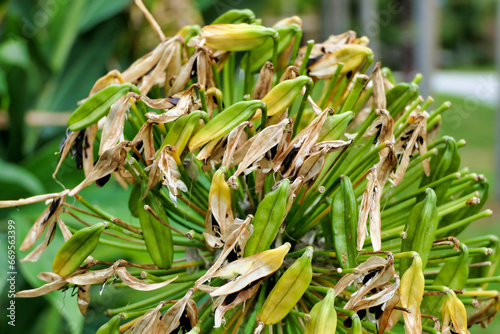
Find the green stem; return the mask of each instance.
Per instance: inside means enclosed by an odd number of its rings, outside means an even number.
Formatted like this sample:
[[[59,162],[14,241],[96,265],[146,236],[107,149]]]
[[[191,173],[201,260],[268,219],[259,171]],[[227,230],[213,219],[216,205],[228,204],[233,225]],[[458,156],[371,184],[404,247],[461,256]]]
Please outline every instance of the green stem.
[[[446,101],[441,106],[431,113],[428,119],[427,118],[427,122],[429,122],[434,119],[437,115],[439,115],[443,112],[451,108],[452,104],[450,103],[452,102]]]
[[[304,56],[302,60],[302,63],[300,67],[299,74],[301,75],[305,75],[306,73],[307,64],[313,47],[315,43],[314,40],[310,40],[308,41],[307,42],[307,47]]]
[[[143,299],[135,303],[129,304],[120,308],[110,309],[106,311],[106,315],[110,317],[123,312],[127,310],[131,310],[140,308],[144,308],[156,303],[162,300],[173,299],[180,296],[184,295],[187,290],[192,287],[192,281],[187,283],[181,284],[170,283],[165,292],[158,293],[154,296],[146,299]]]
[[[303,96],[295,121],[293,125],[293,136],[294,138],[297,133],[297,131],[300,125],[301,120],[304,109],[308,98],[313,86],[312,79],[306,86],[306,90]]]
[[[361,93],[364,87],[369,80],[369,77],[365,75],[361,75],[356,78],[354,82],[353,86],[346,99],[346,100],[343,105],[339,110],[339,114],[349,111],[351,111],[358,100]]]
[[[344,66],[344,64],[342,63],[338,63],[337,66],[335,73],[329,81],[327,88],[324,93],[320,103],[320,107],[323,109],[325,108],[328,100],[337,81]]]
[[[481,219],[481,218],[490,217],[492,216],[492,211],[490,210],[486,210],[461,220],[454,223],[438,229],[435,231],[436,238],[441,238],[446,236],[452,231],[463,226],[467,226],[468,225],[474,221]]]

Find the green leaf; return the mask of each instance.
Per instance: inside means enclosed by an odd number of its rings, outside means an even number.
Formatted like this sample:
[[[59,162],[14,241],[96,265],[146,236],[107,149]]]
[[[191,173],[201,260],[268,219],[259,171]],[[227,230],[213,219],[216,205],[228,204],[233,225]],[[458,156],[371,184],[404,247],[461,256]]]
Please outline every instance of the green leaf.
[[[0,173],[0,183],[15,185],[20,187],[27,191],[31,195],[35,195],[40,194],[46,192],[41,182],[31,173],[27,170],[20,166],[15,164],[9,163],[0,159],[0,170],[2,170],[2,173]]]
[[[98,24],[114,16],[124,10],[131,2],[131,0],[119,0],[109,1],[95,0],[91,0],[86,3],[85,7],[85,11],[83,15],[82,19],[80,23],[80,31],[85,32],[92,28]]]

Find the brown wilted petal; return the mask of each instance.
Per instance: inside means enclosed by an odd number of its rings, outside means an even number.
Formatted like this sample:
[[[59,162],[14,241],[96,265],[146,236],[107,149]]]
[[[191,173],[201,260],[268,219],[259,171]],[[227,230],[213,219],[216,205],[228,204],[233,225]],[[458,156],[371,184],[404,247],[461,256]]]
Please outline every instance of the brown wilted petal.
[[[37,278],[45,282],[49,282],[48,283],[62,280],[63,278],[60,276],[52,272],[40,272],[37,276]]]
[[[175,80],[170,90],[168,95],[170,95],[178,93],[184,90],[184,88],[187,84],[191,78],[195,63],[198,57],[198,53],[194,53],[184,65],[181,69],[179,74],[177,78]]]
[[[214,313],[214,328],[218,328],[225,322],[224,315],[227,311],[248,300],[257,292],[262,282],[262,280],[255,282],[239,292],[237,292],[237,296],[233,299],[231,298],[231,302],[229,303],[225,300],[232,296],[231,295],[218,297],[215,301],[213,305]]]
[[[300,74],[299,73],[299,68],[295,66],[290,66],[286,68],[279,81],[280,83],[284,81],[297,78]]]
[[[345,308],[350,310],[357,311],[364,309],[369,309],[369,308],[383,304],[391,300],[394,295],[399,287],[399,281],[395,275],[395,283],[386,283],[377,287],[377,292],[367,297],[368,292],[363,291],[364,298],[351,298],[345,306]],[[363,292],[360,291],[362,290],[358,290],[356,297]],[[369,289],[373,290],[374,288]]]
[[[102,283],[114,276],[115,270],[114,266],[107,267],[109,268],[98,270],[90,271],[80,274],[71,276],[65,279],[69,283],[79,285],[89,285]]]
[[[83,159],[83,167],[85,176],[88,176],[94,165],[94,155],[93,148],[98,129],[98,124],[96,123],[85,129],[84,137],[83,142],[83,153],[82,151]]]
[[[161,318],[160,324],[158,330],[158,334],[169,334],[173,332],[177,333],[177,329],[183,325],[188,325],[191,327],[195,326],[198,319],[197,316],[197,311],[196,302],[190,298],[194,292],[194,289],[190,289],[182,299],[181,299],[170,308],[167,311]],[[186,320],[182,318],[187,316],[188,324],[184,324],[184,320]],[[186,330],[187,332],[190,328]]]
[[[52,219],[48,227],[46,232],[44,241],[40,244],[29,254],[20,261],[22,262],[37,262],[48,246],[52,240],[55,234],[56,228],[56,220]]]
[[[171,122],[184,115],[185,115],[194,110],[199,110],[198,105],[196,102],[196,95],[195,88],[199,88],[199,84],[194,84],[178,95],[178,101],[176,105],[171,109],[166,112],[161,114],[157,114],[153,112],[149,112],[145,115],[151,122],[158,123],[166,123]]]
[[[360,208],[357,231],[357,250],[362,250],[364,243],[367,233],[367,219],[369,214],[375,209],[376,203],[375,204],[376,198],[374,192],[376,185],[377,178],[376,175],[377,172],[375,168],[372,168],[367,176],[368,182],[364,192],[363,193]]]
[[[57,281],[51,282],[42,286],[38,288],[27,290],[20,291],[16,293],[16,298],[27,298],[43,296],[44,295],[60,289],[64,287],[68,284],[66,281],[59,280]]]
[[[219,269],[212,277],[220,277],[224,279],[235,279],[209,292],[212,297],[232,294],[246,288],[250,284],[270,275],[280,268],[283,262],[285,256],[288,252],[291,246],[288,242],[275,249],[268,250],[257,254],[234,261]]]
[[[226,167],[230,166],[233,160],[233,156],[237,148],[241,147],[247,140],[246,134],[244,130],[246,127],[253,128],[253,123],[249,121],[242,123],[232,130],[227,137],[227,141],[225,151],[223,155],[222,162],[222,166]]]
[[[252,95],[252,99],[261,99],[271,90],[274,71],[273,63],[269,62],[266,62],[261,69]]]
[[[64,200],[64,196],[63,196],[52,199],[49,203],[50,205],[45,209],[30,229],[22,243],[19,250],[25,251],[31,248],[34,244],[41,236],[43,232],[48,225],[52,226],[52,222],[57,218],[61,210]],[[51,230],[51,235],[53,232]]]
[[[85,316],[87,310],[90,303],[90,289],[91,285],[85,285],[83,286],[78,286],[77,299],[77,301],[78,307],[82,315]]]
[[[376,113],[379,115],[366,131],[363,135],[363,137],[371,137],[375,135],[374,144],[378,144],[386,142],[392,143],[393,139],[393,135],[394,121],[390,114],[387,110],[383,109],[376,109]],[[380,156],[384,156],[387,154],[386,149],[382,149],[379,154]]]
[[[76,139],[79,135],[81,131],[75,131],[77,132],[72,132],[67,135],[63,140],[60,146],[60,150],[59,154],[60,154],[56,168],[52,176],[55,179],[60,167],[62,163],[70,151]]]
[[[330,35],[327,40],[321,43],[315,43],[312,49],[308,60],[313,60],[322,56],[326,54],[332,53],[338,50],[342,45],[355,43],[356,37],[356,32],[351,30],[350,30],[338,35]],[[298,67],[302,62],[307,48],[307,44],[299,49],[298,55],[295,63]]]
[[[157,333],[160,322],[161,315],[160,310],[165,304],[161,301],[156,308],[148,310],[144,315],[140,317],[138,321],[131,327],[131,334],[142,334]]]
[[[168,67],[169,63],[175,59],[176,49],[178,49],[180,43],[183,43],[183,39],[179,36],[176,36],[167,41],[168,45],[161,56],[156,65],[153,69],[145,74],[141,83],[139,86],[139,89],[142,95],[146,95],[157,82],[161,79],[165,80],[165,71]]]
[[[286,127],[291,123],[291,119],[287,118],[279,123],[279,124],[267,127],[256,135],[243,160],[239,165],[238,168],[233,176],[233,178],[238,176],[253,164],[263,158],[266,153],[280,143]]]
[[[126,157],[127,153],[124,148],[127,144],[127,142],[120,142],[119,144],[105,151],[99,158],[96,164],[92,170],[86,178],[77,186],[69,192],[68,196],[73,196],[79,192],[82,189],[92,183],[110,174],[121,165],[122,165]]]
[[[99,155],[101,155],[107,150],[115,146],[118,142],[123,141],[123,134],[125,122],[126,113],[128,109],[129,105],[129,101],[131,97],[138,95],[134,93],[129,93],[124,96],[119,98],[111,107],[109,112],[105,120],[102,131],[101,136],[99,151]]]
[[[115,69],[110,71],[105,75],[97,80],[92,88],[90,92],[89,97],[100,91],[105,88],[111,85],[116,85],[125,83],[125,82],[122,75],[118,70]]]
[[[152,51],[138,59],[133,63],[129,67],[129,68],[122,73],[123,80],[126,82],[136,83],[141,77],[151,71],[155,66],[163,55],[165,50],[171,42],[168,40],[163,42],[162,42]]]
[[[414,111],[409,115],[409,125],[398,139],[395,145],[395,152],[398,154],[402,152],[403,156],[397,169],[394,175],[392,176],[394,180],[394,187],[400,184],[408,166],[411,157],[417,148],[422,156],[427,152],[426,137],[427,117],[428,117],[426,112],[418,113]],[[430,166],[429,162],[430,158],[426,158],[422,163],[423,169],[427,176],[430,172]]]
[[[162,178],[162,182],[168,189],[170,198],[175,204],[177,196],[179,196],[179,190],[183,192],[189,191],[186,186],[181,180],[180,173],[178,170],[178,166],[175,160],[169,151],[171,147],[167,145],[161,151],[158,160],[158,167],[161,173]]]
[[[198,54],[196,62],[197,68],[197,82],[205,88],[205,91],[215,86],[214,79],[212,71],[212,65],[211,52],[208,48],[204,47],[200,47],[196,49],[198,50]]]
[[[336,297],[345,289],[353,283],[359,278],[365,277],[369,274],[371,278],[365,283],[375,282],[373,281],[379,280],[380,277],[387,272],[389,272],[389,277],[384,276],[383,284],[391,279],[394,274],[393,261],[392,257],[385,259],[381,257],[376,256],[372,256],[365,261],[361,264],[351,273],[347,274],[341,278],[334,288]]]
[[[315,144],[319,136],[322,127],[328,114],[332,111],[331,107],[327,108],[318,116],[305,128],[290,142],[286,148],[273,162],[273,170],[276,171],[283,167],[283,178],[295,174],[296,170],[303,164],[305,156],[309,153],[310,148]]]
[[[373,103],[375,110],[386,109],[387,105],[386,100],[386,95],[384,85],[384,80],[380,68],[381,68],[381,64],[379,61],[376,65],[371,77],[372,77],[373,89]],[[383,139],[382,142],[387,139]]]
[[[133,289],[141,291],[149,291],[164,287],[172,282],[177,279],[177,276],[172,279],[159,283],[154,283],[150,284],[136,278],[129,274],[126,268],[122,267],[115,267],[115,273],[125,284]]]
[[[155,154],[154,142],[153,133],[153,123],[147,120],[142,126],[138,133],[136,134],[135,138],[131,141],[130,145],[136,146],[140,143],[142,143],[142,149],[144,153],[144,160],[148,166],[152,164]]]
[[[388,331],[396,324],[399,319],[401,315],[401,311],[394,309],[400,301],[400,295],[399,290],[396,290],[393,295],[391,299],[386,302],[385,307],[381,316],[378,322],[378,334],[383,334],[386,330]],[[396,312],[399,315],[394,316]]]
[[[226,232],[228,225],[232,223],[234,219],[231,204],[231,191],[225,180],[225,169],[221,168],[213,176],[209,194],[209,210],[207,213],[205,224],[205,231],[203,234],[205,237],[205,242],[209,248],[221,248],[224,244],[223,237]]]
[[[249,225],[253,218],[252,216],[248,216],[244,221],[237,219],[232,223],[233,227],[229,230],[229,235],[227,232],[223,237],[224,246],[221,253],[215,262],[209,270],[201,277],[195,282],[195,287],[199,288],[203,283],[212,278],[215,273],[220,268],[231,252],[233,252],[238,243],[239,238],[244,235],[248,234],[247,228],[248,230]]]
[[[498,312],[500,308],[500,298],[497,297],[480,306],[480,308],[468,317],[467,323],[469,327],[475,324],[479,324],[481,328],[486,328],[491,322],[494,318]]]

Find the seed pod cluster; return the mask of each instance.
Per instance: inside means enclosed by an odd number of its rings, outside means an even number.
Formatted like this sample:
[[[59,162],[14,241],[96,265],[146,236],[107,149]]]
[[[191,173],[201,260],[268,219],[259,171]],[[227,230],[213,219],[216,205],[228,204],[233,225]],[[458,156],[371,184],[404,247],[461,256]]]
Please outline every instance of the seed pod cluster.
[[[31,251],[22,261],[37,261],[48,247],[59,247],[51,272],[39,273],[45,285],[16,293],[16,297],[36,297],[74,286],[82,314],[89,307],[92,284],[128,297],[128,289],[155,291],[155,296],[137,295],[125,305],[114,305],[106,312],[112,319],[98,330],[103,333],[174,333],[269,332],[280,333],[371,333],[398,332],[415,333],[436,331],[439,320],[443,333],[466,333],[468,326],[490,323],[499,309],[498,292],[490,289],[500,252],[497,236],[467,237],[467,228],[493,212],[482,209],[488,196],[488,180],[460,166],[460,150],[466,141],[438,135],[440,124],[450,103],[435,107],[419,94],[419,74],[410,83],[396,82],[389,69],[374,63],[368,38],[350,31],[301,46],[302,19],[290,16],[266,28],[251,10],[230,10],[206,27],[188,26],[166,39],[140,0],[136,1],[161,39],[157,47],[134,62],[122,73],[114,70],[98,80],[85,101],[73,112],[68,122],[70,132],[62,145],[56,172],[69,155],[85,173],[83,181],[70,190],[0,203],[0,209],[47,201],[47,207],[35,221],[22,244],[20,252]],[[93,194],[98,191],[129,202],[107,207]],[[58,228],[66,241],[58,240]]]

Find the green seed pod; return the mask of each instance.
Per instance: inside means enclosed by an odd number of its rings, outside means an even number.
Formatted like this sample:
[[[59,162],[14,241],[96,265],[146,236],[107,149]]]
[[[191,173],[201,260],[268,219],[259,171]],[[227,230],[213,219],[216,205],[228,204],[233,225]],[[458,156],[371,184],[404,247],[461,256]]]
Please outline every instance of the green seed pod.
[[[72,113],[68,120],[69,131],[78,131],[84,129],[97,122],[108,113],[110,108],[119,98],[124,96],[128,93],[133,90],[133,85],[129,83],[118,85],[111,85],[103,89],[89,98]]]
[[[174,253],[172,235],[170,229],[155,218],[151,213],[144,209],[144,204],[149,205],[153,210],[163,221],[168,223],[168,218],[161,202],[153,192],[149,192],[144,200],[145,201],[139,200],[137,211],[146,247],[151,258],[157,266],[163,269],[167,269],[171,267]],[[143,193],[146,191],[143,188]]]
[[[312,265],[313,247],[308,247],[303,255],[288,268],[278,281],[266,299],[259,314],[258,318],[266,325],[273,325],[279,322],[287,315],[300,299],[307,289],[311,282],[312,278]]]
[[[271,60],[273,53],[273,43],[272,39],[268,39],[261,47],[251,50],[250,57],[250,72],[255,73],[259,71],[266,62]],[[284,27],[276,28],[276,32],[278,33],[279,37],[278,50],[278,54],[280,54],[289,46],[297,32],[301,31],[301,27],[296,24],[292,24]],[[243,58],[241,62],[245,71],[247,71],[246,65],[248,62],[248,53]]]
[[[431,158],[430,165],[431,174],[422,178],[420,185],[421,188],[444,177],[453,173],[457,172],[460,166],[461,159],[458,150],[456,142],[453,138],[447,137],[445,146],[438,149],[438,154]],[[450,186],[452,180],[442,183],[435,188],[437,199],[438,206],[446,200],[444,197]]]
[[[253,100],[251,101],[242,101],[234,104],[217,115],[198,131],[191,139],[188,144],[189,149],[191,152],[205,144],[211,140],[219,138],[231,132],[231,130],[243,122],[249,120],[255,113],[258,109],[263,107],[263,102],[258,100]]]
[[[97,224],[84,228],[75,233],[71,238],[66,241],[57,253],[54,259],[52,267],[54,273],[58,274],[60,276],[65,277],[73,273],[88,256],[94,251],[98,244],[100,235],[106,227],[107,223],[97,223]]]
[[[392,88],[386,92],[386,97],[387,109],[393,118],[395,118],[399,112],[400,112],[410,103],[415,100],[419,96],[418,89],[418,85],[414,83],[399,83]]]
[[[280,83],[273,88],[271,90],[262,100],[267,106],[267,115],[270,116],[276,115],[282,113],[286,108],[290,107],[297,97],[299,96],[302,89],[305,85],[311,82],[310,78],[306,76],[300,76],[294,79],[284,81]],[[254,118],[257,118],[261,116],[261,112],[257,112]]]
[[[341,177],[341,184],[339,190],[333,199],[332,203],[331,220],[325,235],[327,247],[333,246],[335,250],[337,258],[340,264],[341,268],[353,268],[357,266],[356,262],[357,254],[357,236],[358,210],[356,198],[353,190],[351,180],[346,176]]]
[[[275,190],[267,194],[258,206],[252,223],[254,227],[254,230],[245,247],[245,257],[253,255],[269,249],[276,236],[285,216],[288,196],[289,185],[290,183],[288,179],[284,179]]]
[[[111,318],[108,322],[103,325],[97,330],[96,334],[119,334],[119,330],[121,319],[120,315],[118,314]]]
[[[196,129],[200,124],[199,120],[202,118],[204,113],[201,111],[194,111],[189,114],[182,116],[172,123],[173,124],[164,139],[160,149],[161,150],[164,146],[169,145],[176,147],[176,150],[171,154],[179,165],[181,162],[181,156],[189,140]]]
[[[138,204],[141,197],[141,189],[140,185],[136,184],[132,187],[131,192],[129,198],[128,204],[129,210],[134,217],[138,217]]]
[[[255,16],[254,12],[249,9],[232,9],[227,11],[214,20],[211,24],[213,25],[218,24],[230,24],[249,23],[253,23],[255,20]]]
[[[329,289],[327,293],[326,297],[320,302],[314,305],[310,312],[311,320],[307,324],[305,330],[305,334],[320,334],[335,333],[336,328],[337,324],[337,313],[334,306],[335,293],[333,289]]]
[[[251,25],[244,23],[239,24],[221,24],[209,25],[202,28],[202,32],[200,36],[205,39],[205,45],[217,50],[234,51],[246,51],[254,49],[264,44],[267,39],[279,36],[277,32],[273,29],[258,25]]]
[[[349,329],[348,333],[351,334],[361,334],[363,333],[363,329],[362,325],[361,320],[357,314],[356,314],[351,318],[352,322],[351,326]]]
[[[468,266],[470,262],[468,248],[462,244],[462,253],[458,256],[447,259],[445,263],[432,283],[433,286],[444,286],[454,290],[459,290],[464,288],[469,275],[469,268]],[[425,296],[421,306],[421,314],[438,314],[441,310],[445,297],[443,294],[438,296]],[[422,324],[425,326],[432,326],[433,322],[429,319],[425,319]]]
[[[319,137],[318,142],[338,140],[341,139],[346,131],[347,127],[354,117],[354,112],[344,112],[344,113],[336,115],[327,116],[327,117],[321,129]]]
[[[362,65],[368,57],[373,57],[373,53],[371,49],[357,44],[347,44],[337,51],[324,55],[308,67],[309,71],[309,76],[319,79],[330,79],[335,73],[339,63],[343,63],[344,65],[341,70],[342,74],[352,71]]]
[[[473,205],[467,205],[466,207],[451,213],[441,218],[439,225],[440,228],[469,217],[478,213],[479,213],[488,199],[489,187],[488,181],[485,178],[476,182],[462,192],[463,193],[457,197],[475,192],[477,192],[477,196],[481,202]],[[447,232],[447,235],[451,235],[456,236],[468,227],[470,223],[469,224],[463,225]]]
[[[410,212],[406,225],[407,237],[402,241],[401,248],[401,252],[410,251],[414,251],[420,254],[422,262],[422,268],[425,268],[432,245],[435,238],[435,233],[438,223],[438,214],[436,204],[436,194],[432,189],[428,189],[425,199],[414,206]],[[402,276],[410,266],[412,262],[412,258],[402,258],[400,265],[400,275]]]

